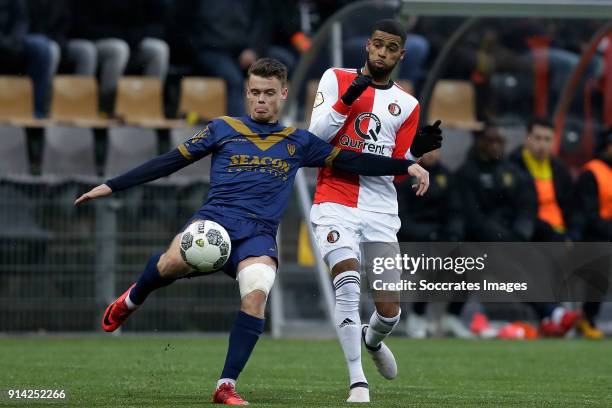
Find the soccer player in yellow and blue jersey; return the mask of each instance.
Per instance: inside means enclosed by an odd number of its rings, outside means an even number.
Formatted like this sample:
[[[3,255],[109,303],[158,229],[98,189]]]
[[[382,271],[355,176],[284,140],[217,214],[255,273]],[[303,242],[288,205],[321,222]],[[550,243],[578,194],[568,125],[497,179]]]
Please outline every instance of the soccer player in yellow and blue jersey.
[[[278,121],[282,104],[287,96],[287,68],[273,59],[260,59],[249,68],[246,94],[249,116],[240,118],[222,117],[211,121],[206,128],[178,147],[130,171],[94,188],[77,199],[75,205],[168,175],[207,155],[212,153],[210,189],[206,203],[189,219],[186,225],[199,220],[212,220],[223,226],[229,234],[232,244],[232,253],[222,270],[238,281],[241,298],[241,308],[230,334],[228,350],[224,367],[213,396],[213,402],[234,405],[245,405],[246,401],[235,392],[235,384],[264,328],[264,311],[268,294],[274,282],[277,266],[276,230],[290,197],[296,172],[301,167],[331,167],[365,175],[397,175],[410,174],[419,181],[415,186],[417,196],[424,194],[429,184],[428,172],[413,161],[340,150],[305,130],[282,126]],[[139,279],[122,295],[106,309],[102,324],[105,331],[114,331],[140,306],[151,292],[194,272],[180,256],[180,233],[165,252],[152,255]]]

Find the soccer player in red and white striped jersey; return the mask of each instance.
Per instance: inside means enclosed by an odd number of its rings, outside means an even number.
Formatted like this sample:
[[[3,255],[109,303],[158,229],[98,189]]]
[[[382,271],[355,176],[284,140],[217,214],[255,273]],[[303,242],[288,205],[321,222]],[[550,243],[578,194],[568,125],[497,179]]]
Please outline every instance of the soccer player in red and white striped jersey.
[[[397,199],[393,176],[373,177],[355,175],[332,169],[320,169],[311,215],[311,219],[320,251],[332,271],[336,300],[334,322],[349,370],[350,388],[348,402],[369,402],[368,384],[361,365],[361,341],[363,340],[379,371],[385,378],[392,379],[398,374],[394,356],[383,341],[398,323],[400,317],[399,292],[386,292],[381,296],[374,296],[376,309],[367,325],[361,326],[359,313],[360,281],[359,264],[361,260],[360,243],[390,243],[397,249],[397,233],[400,227]],[[438,123],[418,130],[419,102],[405,90],[391,80],[391,72],[404,56],[405,30],[395,20],[382,20],[375,23],[365,48],[368,55],[365,66],[358,69],[331,68],[325,72],[319,84],[312,113],[309,130],[317,136],[342,149],[415,160],[427,152],[440,147],[442,138]],[[393,270],[383,280],[399,282],[401,270]],[[417,196],[425,192],[415,185]]]

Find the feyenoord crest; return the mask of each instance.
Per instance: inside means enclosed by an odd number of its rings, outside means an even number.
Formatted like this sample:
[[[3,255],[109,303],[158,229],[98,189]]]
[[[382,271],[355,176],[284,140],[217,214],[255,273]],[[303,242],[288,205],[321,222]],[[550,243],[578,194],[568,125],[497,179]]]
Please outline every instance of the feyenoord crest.
[[[327,236],[327,241],[330,243],[334,243],[338,241],[340,235],[338,231],[334,230],[333,230],[329,232]]]
[[[292,156],[294,155],[296,150],[296,146],[293,144],[287,144],[287,149],[290,156]]]
[[[400,106],[396,103],[390,103],[388,106],[388,111],[394,116],[398,116],[401,114],[401,110]]]

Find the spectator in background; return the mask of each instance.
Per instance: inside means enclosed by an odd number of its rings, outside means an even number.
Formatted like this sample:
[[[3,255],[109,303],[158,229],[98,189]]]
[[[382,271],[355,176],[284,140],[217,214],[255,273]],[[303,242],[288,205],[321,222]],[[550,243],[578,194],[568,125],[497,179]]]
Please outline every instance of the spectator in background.
[[[576,241],[580,239],[580,235],[576,225],[572,202],[573,198],[573,182],[568,169],[562,161],[552,155],[554,132],[553,124],[546,118],[536,117],[529,122],[524,145],[511,154],[510,158],[512,162],[522,169],[531,180],[538,212],[532,240],[541,242]],[[540,320],[540,330],[543,336],[554,337],[562,337],[575,326],[580,316],[579,313],[567,310],[560,305],[552,303],[529,303]]]
[[[272,14],[266,1],[260,0],[243,0],[239,2],[208,0],[183,0],[174,3],[175,15],[182,17],[186,20],[179,22],[184,28],[184,36],[192,49],[196,67],[205,74],[223,78],[227,86],[227,111],[230,116],[243,116],[245,112],[243,97],[245,73],[249,66],[260,57],[265,56],[268,48],[269,34],[269,19]]]
[[[473,221],[467,223],[467,236],[471,241],[494,242],[523,242],[550,237],[557,238],[552,240],[563,240],[566,235],[551,235],[555,231],[554,226],[566,226],[543,212],[550,212],[550,195],[541,196],[539,190],[537,194],[533,179],[541,180],[541,173],[531,174],[537,165],[516,163],[522,156],[509,160],[503,158],[504,150],[504,139],[496,128],[486,126],[483,131],[476,132],[475,146],[466,163],[459,170],[457,174],[462,195],[466,220]],[[566,309],[555,303],[538,303],[532,302],[528,304],[535,312],[540,322],[540,331],[543,336],[562,337],[575,326],[580,314]],[[541,159],[539,170],[546,167],[546,147],[541,146],[549,135],[546,130],[548,122],[540,120],[529,126],[531,131],[525,144],[525,150],[533,155],[529,160]],[[560,194],[564,204],[567,197]],[[549,162],[549,173],[553,171]]]
[[[56,74],[62,61],[62,68],[79,75],[94,76],[96,69],[96,47],[91,41],[80,39],[73,39],[69,38],[73,18],[70,0],[27,0],[28,6],[31,32],[45,35],[51,40],[52,52],[52,71]]]
[[[468,156],[466,163],[458,170],[456,177],[461,192],[464,215],[466,221],[466,236],[468,240],[486,242],[531,241],[534,233],[537,209],[533,187],[528,178],[516,165],[503,157],[505,140],[496,128],[487,125],[484,130],[475,132],[475,144]]]
[[[455,185],[453,176],[447,168],[440,163],[440,148],[424,155],[419,163],[429,172],[430,180],[430,186],[427,194],[421,197],[415,196],[410,181],[400,184],[397,189],[398,193],[399,215],[402,226],[398,235],[399,241],[414,242],[454,242],[461,241],[464,237],[464,220],[462,216],[461,199]],[[443,316],[440,322],[440,329],[445,334],[463,338],[470,338],[474,336],[460,319],[464,302],[450,302],[447,307],[447,315]],[[431,330],[425,316],[427,302],[414,302],[407,323],[407,334],[413,338],[425,338]]]
[[[579,202],[578,206],[581,217],[580,224],[583,228],[583,241],[612,242],[612,128],[608,128],[602,135],[598,143],[598,153],[596,158],[588,162],[584,167],[584,171],[579,178],[576,189]]]
[[[162,0],[107,0],[102,2],[71,0],[71,7],[73,16],[71,38],[82,38],[92,41],[95,47],[95,61],[93,66],[99,67],[101,106],[102,110],[112,114],[117,83],[126,70],[157,77],[164,83],[167,73],[169,61],[169,46],[161,39],[164,35],[164,21],[166,13],[166,2]]]
[[[309,36],[303,32],[300,23],[300,14],[297,0],[269,0],[270,6],[274,13],[269,14],[271,27],[267,30],[270,35],[270,45],[266,53],[268,57],[276,59],[284,63],[288,68],[291,74],[301,54],[305,53],[310,48],[311,44]]]
[[[409,181],[403,183],[398,186],[399,215],[403,225],[398,234],[399,241],[420,242],[454,242],[461,241],[464,237],[464,220],[462,214],[462,205],[460,196],[457,190],[453,176],[447,168],[440,163],[440,149],[425,154],[422,158],[420,163],[430,173],[430,186],[427,194],[421,197],[416,197]]]
[[[580,237],[575,225],[572,208],[573,194],[573,182],[569,170],[563,162],[552,154],[554,134],[553,124],[546,118],[533,118],[528,125],[524,145],[516,150],[511,154],[510,159],[528,175],[532,182],[538,205],[538,215],[532,240],[545,242],[556,241],[577,241]]]
[[[551,113],[559,101],[562,91],[579,60],[579,51],[565,49],[569,45],[581,38],[585,39],[585,33],[579,36],[577,31],[573,32],[574,39],[570,42],[566,39],[572,37],[559,30],[559,24],[549,19],[528,18],[530,19],[493,19],[482,25],[481,40],[477,47],[476,64],[472,77],[477,84],[481,85],[479,94],[482,98],[482,105],[493,105],[500,102],[497,90],[490,88],[492,76],[496,74],[511,74],[518,79],[521,99],[518,103],[514,103],[522,114],[546,115]],[[586,77],[589,78],[599,74],[602,67],[601,61],[594,59],[588,66]],[[485,119],[498,115],[493,109],[483,113]],[[579,89],[578,94],[583,94]]]
[[[602,135],[598,144],[598,154],[596,158],[588,162],[584,167],[584,171],[580,176],[576,186],[578,205],[579,224],[582,228],[583,241],[590,242],[612,242],[612,128],[608,128]],[[584,319],[578,325],[579,330],[588,338],[598,339],[603,337],[603,332],[597,328],[595,320],[602,302],[585,302],[583,306]],[[601,285],[609,286],[609,281],[601,282]]]
[[[50,97],[51,80],[54,74],[51,59],[51,45],[49,39],[42,35],[29,33],[28,15],[26,5],[23,0],[0,0],[0,56],[2,63],[0,67],[0,72],[13,74],[23,72],[24,68],[33,81],[34,93],[34,114],[36,118],[44,118],[47,113]]]

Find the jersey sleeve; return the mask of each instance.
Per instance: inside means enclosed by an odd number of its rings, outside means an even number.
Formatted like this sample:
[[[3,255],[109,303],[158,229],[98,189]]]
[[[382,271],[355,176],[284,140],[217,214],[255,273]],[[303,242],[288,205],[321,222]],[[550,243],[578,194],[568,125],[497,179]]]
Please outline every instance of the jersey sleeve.
[[[340,151],[341,150],[322,140],[310,132],[305,132],[307,137],[306,138],[307,142],[304,148],[304,154],[302,158],[301,167],[331,167],[331,164]]]
[[[346,106],[340,99],[338,81],[334,70],[330,68],[323,75],[319,83],[311,117],[310,125],[308,130],[326,142],[334,138],[337,133],[344,124],[347,118],[350,107]]]
[[[359,174],[367,176],[400,175],[407,174],[408,168],[415,161],[391,158],[383,156],[365,153],[361,153],[340,149],[325,142],[312,134],[308,133],[309,144],[307,145],[305,154],[302,161],[302,167],[328,167]]]
[[[392,153],[392,158],[399,158],[417,161],[418,158],[411,154],[410,147],[414,139],[418,126],[420,111],[419,105],[417,104],[409,116],[402,124],[397,132],[395,148]],[[396,176],[394,181],[399,182],[403,181],[408,176]]]
[[[205,128],[199,131],[189,139],[178,146],[177,148],[183,157],[189,161],[196,161],[209,154],[215,149],[220,139],[218,135],[221,132],[215,131],[215,122],[213,121],[208,124]]]

